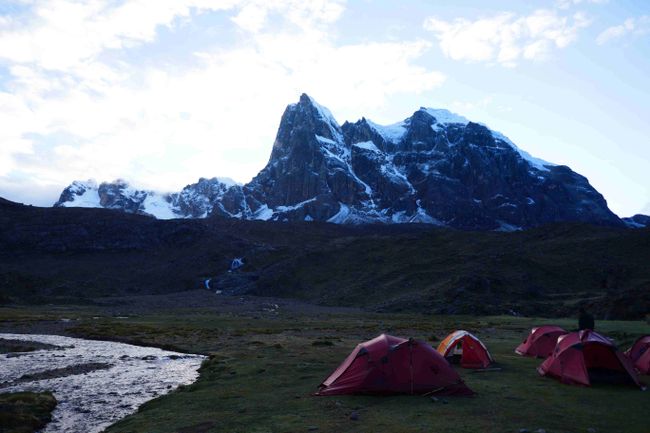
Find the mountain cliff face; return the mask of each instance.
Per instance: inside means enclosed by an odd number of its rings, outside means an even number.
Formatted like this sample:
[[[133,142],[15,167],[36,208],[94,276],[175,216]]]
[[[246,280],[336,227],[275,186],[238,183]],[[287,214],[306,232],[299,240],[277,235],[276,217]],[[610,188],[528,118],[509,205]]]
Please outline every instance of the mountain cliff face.
[[[289,105],[283,115],[268,163],[251,182],[243,186],[205,178],[178,193],[161,196],[155,193],[131,190],[123,183],[105,184],[95,187],[76,182],[66,189],[55,206],[83,206],[90,202],[95,203],[95,189],[99,198],[99,206],[122,209],[128,212],[152,214],[161,218],[219,215],[236,218],[287,221],[326,221],[336,223],[425,223],[471,230],[515,230],[552,222],[571,221],[608,225],[622,225],[621,220],[609,210],[603,197],[589,183],[587,179],[565,166],[559,166],[533,158],[501,134],[448,111],[422,108],[403,121],[389,126],[378,125],[364,118],[354,123],[338,124],[330,112],[303,93],[298,103]],[[148,200],[166,211],[153,212]]]

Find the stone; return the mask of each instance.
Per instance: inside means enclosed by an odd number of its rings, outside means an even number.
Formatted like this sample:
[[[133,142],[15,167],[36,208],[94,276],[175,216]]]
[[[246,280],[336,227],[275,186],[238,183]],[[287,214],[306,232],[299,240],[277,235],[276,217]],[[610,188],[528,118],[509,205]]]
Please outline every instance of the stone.
[[[352,411],[349,418],[351,418],[349,419],[355,421],[359,420],[359,412],[357,411]]]

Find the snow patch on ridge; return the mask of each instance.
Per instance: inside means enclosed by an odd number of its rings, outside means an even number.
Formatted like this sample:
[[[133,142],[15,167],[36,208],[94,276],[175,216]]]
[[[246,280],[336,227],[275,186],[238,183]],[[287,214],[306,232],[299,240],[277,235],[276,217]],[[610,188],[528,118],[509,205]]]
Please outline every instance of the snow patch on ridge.
[[[285,212],[295,210],[307,204],[316,200],[316,196],[311,198],[303,201],[293,205],[281,206],[277,206],[275,210],[277,212]]]
[[[381,153],[380,149],[371,141],[367,141],[365,142],[360,142],[352,144],[352,146],[371,151],[378,153]]]
[[[406,127],[404,126],[404,122],[401,122],[385,126],[377,124],[371,121],[366,119],[368,125],[372,128],[386,141],[394,144],[398,144],[406,133],[407,131]]]
[[[233,186],[241,186],[242,184],[237,182],[232,179],[228,177],[216,177],[217,180],[226,186],[226,188],[229,188]]]
[[[70,185],[69,190],[74,194],[71,201],[64,202],[60,205],[67,207],[101,208],[101,207],[97,183],[93,180],[89,180],[84,182],[79,181],[75,181]]]
[[[468,119],[460,115],[451,112],[445,109],[435,109],[431,108],[421,107],[420,110],[424,111],[436,119],[436,123],[431,127],[437,130],[443,125],[454,124],[459,124],[466,125],[470,122]]]
[[[346,205],[341,202],[339,202],[339,211],[333,216],[326,221],[330,223],[341,224],[342,224],[346,222],[347,218],[350,214],[350,208]]]
[[[268,207],[269,206],[265,204],[259,208],[253,215],[253,219],[266,221],[270,219],[274,215],[274,211]]]
[[[170,203],[166,201],[164,197],[154,193],[149,193],[145,199],[142,204],[143,210],[145,213],[149,214],[158,219],[163,219],[165,220],[179,218],[179,216],[175,214]]]
[[[340,126],[332,114],[329,109],[319,104],[310,96],[306,95],[312,105],[316,110],[322,120],[329,126],[332,136],[339,142],[344,142],[343,137],[341,131]]]
[[[495,140],[499,140],[504,142],[510,146],[519,153],[519,155],[531,165],[537,169],[541,171],[550,171],[546,166],[555,166],[556,164],[551,163],[542,159],[534,157],[527,152],[523,150],[518,147],[509,139],[506,136],[499,132],[494,131],[490,129],[492,135]]]

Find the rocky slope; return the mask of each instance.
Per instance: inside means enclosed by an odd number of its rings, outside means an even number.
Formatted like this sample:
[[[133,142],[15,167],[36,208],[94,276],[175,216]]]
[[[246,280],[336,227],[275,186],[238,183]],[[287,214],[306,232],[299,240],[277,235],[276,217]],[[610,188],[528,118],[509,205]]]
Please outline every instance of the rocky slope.
[[[148,217],[100,209],[31,207],[0,201],[0,303],[93,303],[101,297],[108,303],[114,297],[187,291],[190,298],[196,289],[218,291],[223,295],[249,294],[297,299],[326,305],[359,307],[384,311],[417,311],[429,313],[554,315],[573,316],[581,304],[602,318],[642,318],[650,309],[650,228],[635,230],[579,224],[551,224],[519,232],[469,232],[436,227],[429,224],[346,225],[298,222],[248,221],[231,218],[179,219],[163,221]],[[244,257],[244,265],[233,270],[232,261]]]
[[[364,118],[354,123],[339,125],[330,112],[304,93],[298,103],[289,105],[283,115],[268,163],[252,181],[243,186],[202,179],[198,184],[188,186],[180,193],[163,196],[129,189],[124,183],[103,184],[98,187],[99,206],[121,209],[128,212],[152,214],[160,218],[218,215],[237,218],[284,221],[325,221],[335,223],[423,223],[473,230],[516,230],[553,222],[585,222],[601,225],[623,226],[623,222],[608,209],[605,199],[589,183],[587,179],[565,166],[559,166],[531,157],[503,135],[448,111],[422,108],[403,121],[389,126],[378,125]],[[86,205],[86,190],[81,190],[78,183],[73,183],[62,195],[56,206]]]

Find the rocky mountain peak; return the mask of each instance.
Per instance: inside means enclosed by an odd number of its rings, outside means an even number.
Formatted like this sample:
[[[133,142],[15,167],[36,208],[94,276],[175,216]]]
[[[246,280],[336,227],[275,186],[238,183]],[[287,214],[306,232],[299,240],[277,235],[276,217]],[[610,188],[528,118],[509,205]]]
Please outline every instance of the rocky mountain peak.
[[[326,221],[337,223],[424,223],[474,230],[517,230],[552,222],[571,221],[608,225],[622,225],[621,220],[608,209],[606,201],[589,183],[587,179],[564,166],[557,166],[533,157],[519,148],[503,134],[444,109],[421,108],[402,121],[388,125],[380,125],[364,117],[354,123],[346,122],[340,126],[330,111],[303,93],[297,103],[288,105],[282,116],[268,164],[246,186],[205,178],[177,193],[157,197],[151,193],[141,194],[122,185],[107,187],[100,205],[104,207],[122,207],[125,211],[149,213],[161,217],[203,217],[214,214],[244,219]],[[59,203],[67,203],[76,190],[65,190]],[[152,202],[167,212],[151,212]],[[128,198],[123,197],[125,191],[131,191]],[[137,208],[131,203],[142,203]]]

